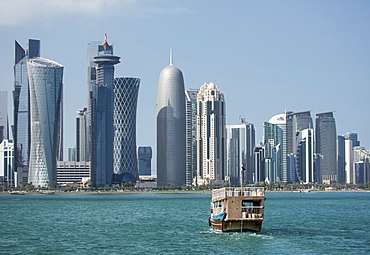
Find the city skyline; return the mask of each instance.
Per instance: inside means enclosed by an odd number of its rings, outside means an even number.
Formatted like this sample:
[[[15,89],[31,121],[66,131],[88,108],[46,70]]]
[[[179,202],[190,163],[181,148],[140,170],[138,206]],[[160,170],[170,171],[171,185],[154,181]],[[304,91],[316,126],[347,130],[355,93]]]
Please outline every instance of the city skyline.
[[[41,17],[45,17],[50,9],[56,14],[46,20],[18,14],[16,20],[6,15],[14,9],[6,4],[2,5],[0,25],[0,31],[6,38],[0,42],[1,49],[12,49],[3,52],[0,64],[3,78],[0,84],[0,91],[8,91],[8,113],[13,111],[12,101],[9,95],[13,88],[14,40],[24,43],[31,37],[42,41],[42,56],[64,64],[64,149],[75,144],[75,111],[87,107],[86,94],[86,45],[92,40],[102,40],[101,35],[107,32],[115,50],[124,60],[116,69],[116,77],[135,76],[143,78],[138,98],[137,127],[137,145],[149,145],[156,148],[155,97],[159,72],[167,64],[168,48],[173,46],[177,64],[184,73],[185,89],[198,88],[204,83],[216,79],[216,83],[224,93],[228,105],[226,116],[228,125],[237,124],[238,115],[246,116],[246,121],[255,125],[257,145],[262,139],[262,124],[271,117],[286,110],[295,112],[310,109],[313,117],[316,113],[335,111],[337,134],[349,132],[358,133],[361,145],[368,149],[370,145],[370,136],[366,130],[370,123],[367,111],[366,93],[370,77],[367,71],[370,66],[367,46],[370,40],[366,32],[370,19],[367,14],[370,9],[370,4],[365,1],[325,3],[318,2],[298,3],[291,1],[280,3],[269,1],[261,3],[239,2],[235,4],[187,1],[161,2],[144,1],[145,4],[135,2],[130,5],[129,11],[119,12],[129,5],[126,1],[98,6],[97,11],[92,7],[84,11],[77,3],[72,12],[67,8],[56,9],[51,2],[46,4]],[[99,16],[95,18],[94,13],[107,10],[112,7],[116,7],[110,18],[118,18],[108,28],[104,25],[105,17]],[[26,10],[32,13],[32,7],[25,2],[15,6],[19,14]],[[212,15],[225,17],[221,20],[211,19]],[[131,34],[130,41],[122,35]],[[13,116],[9,115],[9,122],[14,123]],[[155,150],[152,166],[155,166]],[[65,45],[73,43],[73,47]],[[140,17],[134,17],[140,12]]]

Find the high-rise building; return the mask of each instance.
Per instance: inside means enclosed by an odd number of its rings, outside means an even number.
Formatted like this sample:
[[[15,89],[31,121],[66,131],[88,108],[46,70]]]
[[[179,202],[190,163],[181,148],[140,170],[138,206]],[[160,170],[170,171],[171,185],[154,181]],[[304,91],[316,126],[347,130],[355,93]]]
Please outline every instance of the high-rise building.
[[[89,161],[90,158],[88,154],[89,139],[88,134],[88,114],[86,106],[84,109],[80,109],[76,111],[78,115],[76,119],[76,160],[77,162],[84,161]]]
[[[113,55],[113,46],[109,45],[105,34],[105,42],[101,45],[98,46],[98,55],[94,57],[94,63],[97,64],[96,68],[96,83],[92,89],[92,95],[90,101],[90,111],[91,125],[89,134],[91,137],[91,182],[94,187],[99,187],[112,184],[113,172],[113,104],[112,100],[114,97],[113,89],[114,65],[120,63],[120,57]]]
[[[238,185],[242,182],[255,182],[254,159],[255,134],[254,125],[250,123],[245,122],[244,118],[241,118],[241,124],[237,125],[226,125],[227,139],[227,175],[230,179],[230,183],[234,185]]]
[[[287,143],[287,152],[288,154],[292,153],[296,154],[297,152],[297,134],[301,131],[305,129],[313,129],[313,123],[310,111],[306,111],[302,112],[287,112],[286,115],[286,121]]]
[[[338,177],[337,182],[342,183],[355,183],[356,179],[355,162],[357,162],[357,159],[354,159],[354,155],[353,151],[354,147],[357,147],[361,144],[357,137],[357,133],[352,133],[348,132],[343,135],[338,135],[337,140],[337,167]]]
[[[117,183],[126,182],[136,182],[139,178],[136,149],[136,119],[137,103],[140,80],[139,78],[127,77],[122,77],[120,78],[115,78],[113,87],[114,93],[114,104],[113,108],[114,130],[113,149],[114,151],[113,156],[114,160],[113,165],[113,181]]]
[[[139,146],[137,147],[138,163],[138,167],[139,175],[143,175],[150,176],[151,174],[151,166],[152,152],[152,148],[149,146]]]
[[[15,40],[15,53],[14,76],[14,89],[13,93],[14,113],[14,125],[13,129],[14,151],[14,164],[15,172],[17,172],[17,179],[18,183],[28,183],[29,154],[30,152],[30,106],[29,89],[27,60],[37,57],[40,57],[40,40],[29,39],[28,45],[28,49],[25,49]]]
[[[29,82],[30,104],[31,140],[30,157],[28,182],[32,182],[35,187],[45,187],[56,184],[56,180],[57,160],[62,160],[62,149],[63,97],[63,66],[56,62],[38,57],[36,57],[28,60],[27,65]]]
[[[313,128],[308,128],[298,132],[296,145],[297,143],[296,164],[296,173],[295,175],[298,182],[307,184],[314,182],[314,149]]]
[[[5,139],[9,139],[9,135],[8,128],[9,128],[8,121],[8,115],[7,104],[8,102],[7,91],[0,91],[0,143]]]
[[[160,74],[158,84],[158,90],[156,110],[157,124],[157,184],[159,188],[168,185],[182,186],[186,181],[186,123],[185,100],[185,94],[183,74],[180,69],[173,65],[172,60],[172,52],[170,55],[170,65],[164,68]]]
[[[68,161],[73,162],[77,161],[76,158],[77,158],[76,155],[76,147],[74,146],[72,146],[68,148]]]
[[[346,178],[345,175],[345,137],[342,135],[338,135],[337,138],[337,171],[338,175],[337,180],[338,183],[345,183]]]
[[[198,89],[190,89],[185,92],[186,94],[186,185],[192,185],[193,179],[196,175],[196,155],[197,157],[196,150],[197,143],[196,140],[196,123],[197,95],[199,91]]]
[[[216,183],[224,183],[225,181],[227,165],[226,162],[227,157],[226,154],[226,103],[224,97],[224,95],[215,84],[211,82],[208,84],[206,83],[201,86],[197,98],[197,174],[195,184],[200,185]]]
[[[286,113],[273,116],[269,121],[264,123],[264,134],[265,156],[265,177],[268,182],[288,182],[288,168],[287,145],[286,118]]]
[[[13,164],[14,160],[14,144],[10,141],[8,139],[4,139],[0,144],[0,183],[4,184],[6,183],[9,187],[13,186],[17,186],[16,177],[14,170]]]
[[[254,174],[255,182],[261,182],[265,181],[266,175],[265,177],[265,172],[264,153],[264,146],[256,146],[254,149]]]
[[[337,159],[336,155],[337,151],[336,146],[336,126],[334,117],[333,112],[327,112],[316,114],[316,140],[316,153],[320,158],[320,176],[322,182],[327,183],[337,182],[338,178],[337,165]]]

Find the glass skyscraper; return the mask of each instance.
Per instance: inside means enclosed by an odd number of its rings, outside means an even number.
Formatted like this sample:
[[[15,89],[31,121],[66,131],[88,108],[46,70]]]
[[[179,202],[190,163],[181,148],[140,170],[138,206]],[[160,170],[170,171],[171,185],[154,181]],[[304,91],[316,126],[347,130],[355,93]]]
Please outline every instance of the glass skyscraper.
[[[158,90],[156,111],[157,123],[157,183],[158,187],[170,185],[180,186],[186,183],[186,122],[185,99],[184,79],[181,70],[172,64],[172,55],[171,53],[170,61],[170,65],[164,68],[160,74],[158,84]]]
[[[18,183],[28,183],[28,177],[30,145],[30,106],[29,89],[27,60],[37,57],[40,57],[40,40],[29,39],[28,44],[28,49],[25,49],[15,40],[15,53],[14,76],[14,89],[13,93],[14,113],[14,125],[13,129],[14,149],[14,167],[17,174]]]
[[[337,170],[337,159],[336,155],[337,151],[336,146],[336,137],[337,139],[336,130],[336,126],[334,117],[333,112],[327,112],[323,113],[316,114],[316,152],[320,158],[320,171],[321,181],[327,183],[337,182],[338,175]]]
[[[7,91],[0,91],[0,143],[1,143],[3,139],[9,139],[8,126],[8,112],[7,108],[8,100]]]
[[[138,165],[139,175],[143,175],[150,176],[151,174],[151,166],[152,152],[152,148],[149,146],[138,146],[137,149],[138,161]]]
[[[89,144],[88,131],[88,125],[87,108],[83,108],[85,109],[79,109],[77,112],[78,115],[76,119],[76,160],[77,162],[84,161],[89,161],[88,148]]]
[[[62,147],[62,128],[63,118],[62,120],[63,102],[62,98],[63,92],[63,66],[56,62],[44,58],[37,57],[28,60],[27,65],[29,82],[30,104],[31,140],[30,157],[28,181],[37,187],[45,187],[56,184],[57,159],[60,160]]]
[[[125,77],[120,78],[115,78],[113,87],[114,93],[114,98],[113,115],[114,123],[113,156],[114,160],[113,165],[113,181],[117,183],[126,182],[136,182],[139,178],[136,150],[136,122],[137,102],[140,82],[140,78]]]
[[[90,130],[91,142],[91,182],[94,187],[99,187],[112,184],[113,172],[113,101],[114,96],[113,89],[114,65],[120,63],[120,57],[113,55],[113,46],[108,44],[105,35],[105,42],[101,45],[98,46],[98,55],[94,57],[94,63],[97,64],[96,69],[96,84],[92,86],[92,93],[90,101],[90,110],[91,126]]]

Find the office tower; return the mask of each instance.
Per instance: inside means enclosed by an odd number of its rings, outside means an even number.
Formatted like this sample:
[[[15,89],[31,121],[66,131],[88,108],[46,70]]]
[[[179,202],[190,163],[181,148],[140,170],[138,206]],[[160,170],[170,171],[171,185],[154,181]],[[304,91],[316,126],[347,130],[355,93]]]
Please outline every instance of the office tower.
[[[337,182],[338,175],[337,171],[336,144],[336,126],[334,117],[333,112],[327,112],[323,113],[316,114],[316,152],[320,157],[320,174],[322,182],[327,183]]]
[[[170,55],[170,65],[164,68],[160,74],[158,84],[158,90],[156,110],[157,124],[157,183],[159,187],[170,185],[180,186],[186,183],[186,123],[185,100],[185,94],[183,74],[180,69],[173,65],[172,60],[172,52]]]
[[[30,108],[29,89],[27,60],[37,57],[40,57],[40,41],[38,40],[29,39],[28,45],[28,49],[23,49],[17,41],[15,41],[15,53],[14,76],[14,89],[13,93],[14,113],[14,126],[13,130],[14,150],[14,164],[15,172],[17,172],[17,179],[18,183],[28,183],[29,156],[30,150]]]
[[[186,94],[186,185],[192,185],[193,179],[196,175],[196,145],[197,147],[196,138],[196,119],[197,99],[197,95],[199,91],[198,89],[190,89],[185,92]]]
[[[96,83],[96,71],[97,65],[94,61],[95,56],[97,56],[99,52],[99,45],[103,45],[101,41],[90,41],[87,46],[87,97],[87,107],[86,112],[83,113],[86,115],[86,136],[88,139],[85,150],[85,159],[80,158],[80,161],[91,161],[91,155],[92,151],[91,150],[92,142],[91,138],[92,120],[92,111],[93,105],[95,101],[93,97],[93,93]]]
[[[9,139],[8,126],[8,119],[7,102],[8,104],[7,97],[7,91],[0,91],[0,143],[5,139]]]
[[[366,183],[370,182],[370,151],[365,149],[364,147],[357,146],[353,148],[354,174],[354,183],[357,184],[362,183]]]
[[[96,83],[92,88],[92,93],[90,103],[90,110],[91,126],[90,130],[91,142],[91,182],[94,187],[99,187],[112,184],[113,173],[113,108],[112,99],[114,98],[113,87],[114,65],[120,63],[120,57],[113,55],[113,47],[107,43],[107,39],[105,34],[105,42],[101,45],[98,46],[98,55],[94,57],[94,63],[97,64],[96,69]]]
[[[0,144],[0,183],[6,183],[8,187],[17,186],[17,183],[15,179],[16,177],[14,173],[14,169],[13,165],[14,159],[14,144],[10,141],[7,139],[3,139],[3,140]]]
[[[55,186],[56,182],[56,178],[57,160],[61,160],[62,141],[63,103],[62,97],[63,93],[63,66],[56,62],[38,57],[36,57],[28,60],[27,64],[29,81],[30,105],[31,139],[30,157],[28,181],[37,187],[46,187],[49,185]]]
[[[337,138],[337,171],[338,175],[337,180],[338,183],[345,183],[346,178],[345,177],[345,137],[342,135],[338,135]]]
[[[244,118],[241,118],[241,124],[237,125],[226,125],[227,139],[227,175],[230,179],[230,183],[234,185],[238,185],[242,182],[255,182],[254,161],[254,157],[255,135],[254,125],[249,123],[245,122]],[[242,172],[242,166],[244,170]]]
[[[76,156],[76,147],[74,146],[72,146],[68,148],[68,161],[73,162],[75,162],[77,157]]]
[[[261,182],[265,181],[265,173],[264,154],[264,146],[256,146],[254,149],[254,174],[255,182]]]
[[[304,111],[302,112],[286,112],[286,121],[287,143],[287,152],[288,154],[292,153],[296,154],[297,152],[297,133],[305,129],[313,129],[313,123],[310,111]]]
[[[151,174],[151,166],[152,152],[152,148],[149,146],[138,146],[137,149],[138,163],[138,167],[139,175],[143,175],[150,176]]]
[[[288,173],[287,150],[287,143],[286,120],[286,113],[273,116],[269,121],[264,123],[264,134],[265,156],[265,176],[268,182],[288,182]]]
[[[206,83],[202,85],[197,96],[197,171],[196,184],[200,185],[217,183],[222,184],[225,182],[226,171],[227,167],[226,160],[226,103],[223,94],[215,84],[211,82],[208,84]]]
[[[314,148],[313,129],[308,128],[298,132],[296,145],[297,143],[296,164],[296,178],[298,182],[307,184],[315,181],[314,178]]]
[[[77,162],[84,161],[89,161],[88,148],[89,144],[88,129],[89,128],[88,123],[88,114],[86,106],[85,108],[77,110],[76,127],[76,160]]]
[[[117,183],[126,182],[136,182],[139,178],[136,149],[136,119],[137,103],[140,80],[139,78],[125,77],[115,78],[113,86],[114,96],[113,117],[114,121],[113,156],[114,160],[113,165],[113,181]]]

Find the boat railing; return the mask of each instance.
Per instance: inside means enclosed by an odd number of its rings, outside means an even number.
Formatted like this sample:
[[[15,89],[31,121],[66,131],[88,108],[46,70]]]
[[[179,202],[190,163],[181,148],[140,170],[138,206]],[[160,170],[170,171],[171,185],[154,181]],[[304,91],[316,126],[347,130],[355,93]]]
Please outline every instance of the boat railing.
[[[212,198],[213,200],[226,197],[244,196],[247,197],[254,197],[259,196],[264,197],[265,193],[264,188],[262,187],[245,187],[241,188],[237,187],[226,187],[228,188],[224,188],[213,190],[212,193]]]
[[[242,207],[242,218],[263,218],[264,208],[264,206],[246,206]]]

